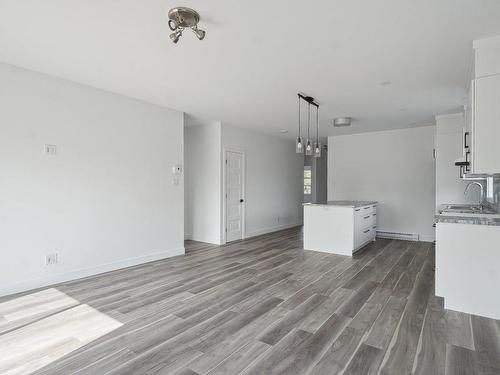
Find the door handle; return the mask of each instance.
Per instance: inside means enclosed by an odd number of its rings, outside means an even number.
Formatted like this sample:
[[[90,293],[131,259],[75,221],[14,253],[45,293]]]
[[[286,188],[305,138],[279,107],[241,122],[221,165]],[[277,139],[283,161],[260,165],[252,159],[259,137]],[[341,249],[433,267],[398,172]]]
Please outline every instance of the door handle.
[[[244,201],[244,199],[240,199],[240,203],[243,203]]]

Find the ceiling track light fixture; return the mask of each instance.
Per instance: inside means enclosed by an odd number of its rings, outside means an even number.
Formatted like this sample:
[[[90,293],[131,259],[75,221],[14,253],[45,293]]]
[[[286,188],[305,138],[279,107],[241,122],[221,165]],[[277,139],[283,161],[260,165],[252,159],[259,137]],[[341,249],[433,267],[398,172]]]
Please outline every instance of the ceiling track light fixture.
[[[200,21],[200,17],[198,13],[194,10],[189,8],[183,7],[177,7],[169,10],[168,15],[168,25],[170,29],[174,33],[170,34],[170,38],[175,45],[178,42],[183,33],[186,28],[190,28],[199,40],[203,40],[206,34],[204,30],[198,28],[198,22]]]
[[[313,97],[303,95],[299,93],[298,96],[298,135],[296,139],[296,153],[304,153],[305,148],[305,155],[309,156],[320,157],[321,155],[321,146],[319,140],[319,105],[315,102]],[[304,143],[301,134],[301,106],[302,102],[307,102],[307,138]],[[312,143],[310,136],[311,108],[311,106],[316,107],[316,142]]]

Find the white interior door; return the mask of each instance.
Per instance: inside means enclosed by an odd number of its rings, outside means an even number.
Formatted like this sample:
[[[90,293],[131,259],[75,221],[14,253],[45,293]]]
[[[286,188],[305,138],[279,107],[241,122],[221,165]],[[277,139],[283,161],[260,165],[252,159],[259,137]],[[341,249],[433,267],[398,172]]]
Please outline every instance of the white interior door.
[[[243,153],[232,151],[226,151],[226,174],[225,172],[226,184],[226,242],[227,242],[243,239],[244,211],[244,176]]]

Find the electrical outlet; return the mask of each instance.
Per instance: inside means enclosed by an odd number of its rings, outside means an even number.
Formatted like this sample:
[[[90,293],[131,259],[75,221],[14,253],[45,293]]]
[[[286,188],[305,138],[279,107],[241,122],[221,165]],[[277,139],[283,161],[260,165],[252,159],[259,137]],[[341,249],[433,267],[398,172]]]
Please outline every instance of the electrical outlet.
[[[46,266],[53,265],[58,263],[58,255],[57,253],[53,253],[51,254],[47,254],[45,257],[45,264]]]

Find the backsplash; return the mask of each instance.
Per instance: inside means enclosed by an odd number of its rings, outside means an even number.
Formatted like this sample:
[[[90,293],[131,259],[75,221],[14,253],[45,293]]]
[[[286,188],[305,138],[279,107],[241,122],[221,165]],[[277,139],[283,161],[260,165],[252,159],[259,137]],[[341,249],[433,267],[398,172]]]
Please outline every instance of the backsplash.
[[[494,180],[494,194],[495,202],[493,205],[497,212],[500,212],[500,178],[498,178]]]
[[[492,179],[488,179],[488,181],[483,180],[481,183],[483,185],[485,193],[485,199],[483,200],[483,204],[494,210],[500,214],[500,175],[495,175],[498,177],[493,177]],[[491,186],[491,181],[493,183]]]

